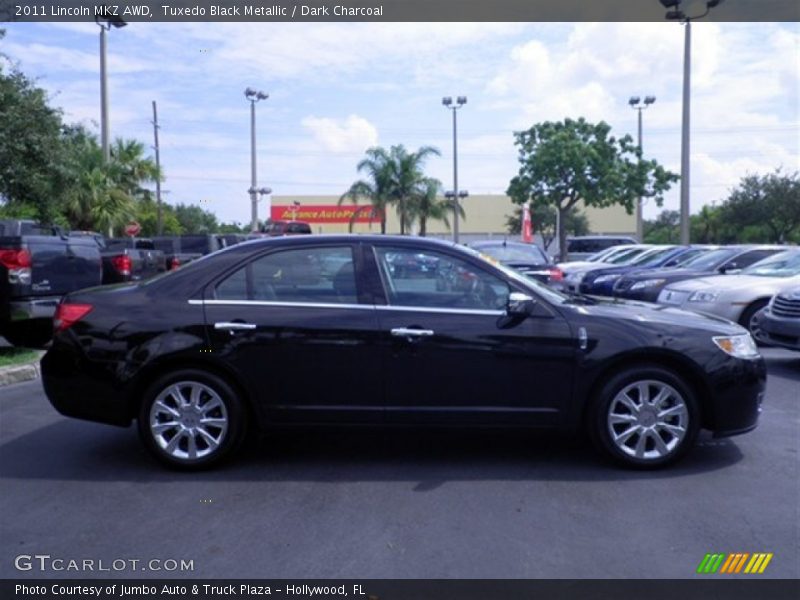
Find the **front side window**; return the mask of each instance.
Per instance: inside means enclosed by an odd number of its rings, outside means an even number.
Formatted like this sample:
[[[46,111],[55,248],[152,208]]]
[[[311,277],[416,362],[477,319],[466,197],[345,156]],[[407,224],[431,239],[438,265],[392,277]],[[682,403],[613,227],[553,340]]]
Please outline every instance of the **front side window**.
[[[403,248],[378,247],[374,250],[387,294],[387,299],[390,305],[411,307],[492,310],[502,310],[506,307],[510,290],[508,284],[498,277],[479,268],[464,260],[443,253],[427,251],[421,252]]]
[[[325,303],[354,304],[358,302],[356,282],[352,251],[350,247],[325,247],[321,248],[299,248],[274,252],[250,262],[230,275],[215,287],[216,300],[244,300],[298,303]]]

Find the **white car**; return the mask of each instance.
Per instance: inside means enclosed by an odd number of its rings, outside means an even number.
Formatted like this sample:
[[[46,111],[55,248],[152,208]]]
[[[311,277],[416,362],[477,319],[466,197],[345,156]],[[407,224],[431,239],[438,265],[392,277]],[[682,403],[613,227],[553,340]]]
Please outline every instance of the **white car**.
[[[754,264],[735,275],[722,275],[679,281],[664,288],[658,298],[658,303],[703,313],[714,314],[738,323],[754,333],[757,328],[756,314],[767,305],[773,295],[800,284],[800,249],[795,248],[775,255]]]
[[[595,269],[627,264],[653,247],[647,244],[634,244],[636,245],[615,246],[595,255],[586,261],[575,261],[560,263],[556,266],[563,272],[564,289],[574,292],[578,291],[583,276],[588,272]]]

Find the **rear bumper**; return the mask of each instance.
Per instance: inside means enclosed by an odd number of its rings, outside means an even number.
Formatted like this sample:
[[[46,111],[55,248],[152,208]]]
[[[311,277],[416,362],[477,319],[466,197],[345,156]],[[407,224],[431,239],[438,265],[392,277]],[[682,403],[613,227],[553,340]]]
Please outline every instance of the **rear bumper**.
[[[61,299],[61,296],[49,296],[45,297],[29,298],[11,301],[9,304],[9,321],[18,321],[30,319],[37,319],[41,318],[46,319],[52,318]]]
[[[88,360],[80,349],[56,340],[41,361],[41,374],[44,390],[52,406],[62,415],[97,422],[121,426],[128,426],[132,420],[126,390],[119,388],[112,364]]]

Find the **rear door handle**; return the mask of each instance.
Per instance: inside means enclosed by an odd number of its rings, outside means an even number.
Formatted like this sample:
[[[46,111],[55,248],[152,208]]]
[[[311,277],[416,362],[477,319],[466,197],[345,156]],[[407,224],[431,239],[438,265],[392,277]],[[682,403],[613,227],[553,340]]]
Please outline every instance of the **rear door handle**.
[[[412,338],[429,337],[434,335],[434,331],[426,329],[406,328],[394,328],[390,330],[392,336],[401,337]]]
[[[236,330],[256,330],[257,325],[253,323],[237,322],[216,322],[214,325],[215,330],[227,330],[231,331]]]

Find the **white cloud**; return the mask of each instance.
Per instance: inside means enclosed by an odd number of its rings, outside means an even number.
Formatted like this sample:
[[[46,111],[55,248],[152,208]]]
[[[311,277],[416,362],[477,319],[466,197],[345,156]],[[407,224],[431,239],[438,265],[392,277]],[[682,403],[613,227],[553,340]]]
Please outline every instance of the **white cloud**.
[[[378,132],[374,125],[365,119],[356,115],[350,115],[343,120],[310,116],[302,119],[302,126],[311,132],[315,142],[325,151],[333,153],[359,153],[378,143]]]

